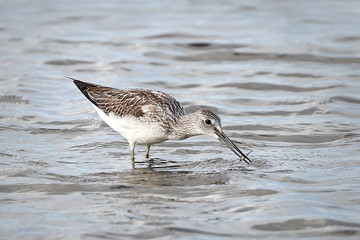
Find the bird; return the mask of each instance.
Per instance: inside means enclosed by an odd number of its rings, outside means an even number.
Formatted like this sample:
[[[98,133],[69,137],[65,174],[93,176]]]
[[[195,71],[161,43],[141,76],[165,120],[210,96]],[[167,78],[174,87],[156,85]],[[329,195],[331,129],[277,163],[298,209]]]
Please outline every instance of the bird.
[[[242,160],[248,164],[252,164],[250,158],[242,152],[227,135],[223,132],[220,117],[212,111],[205,108],[195,111],[194,113],[186,114],[184,109],[180,102],[173,97],[161,91],[137,88],[131,89],[119,89],[82,81],[69,77],[77,87],[91,103],[100,117],[114,130],[122,135],[128,141],[131,153],[131,159],[134,164],[134,158],[135,145],[144,145],[148,146],[144,157],[149,158],[150,146],[159,143],[169,140],[183,140],[193,136],[202,135],[207,135],[217,139],[224,144]]]

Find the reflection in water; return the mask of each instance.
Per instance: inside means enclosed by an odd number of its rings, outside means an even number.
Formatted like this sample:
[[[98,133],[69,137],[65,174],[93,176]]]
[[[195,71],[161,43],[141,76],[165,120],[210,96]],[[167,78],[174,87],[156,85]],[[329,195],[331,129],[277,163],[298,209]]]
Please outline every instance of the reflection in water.
[[[190,169],[195,169],[198,164],[194,163],[179,162],[173,161],[167,161],[163,159],[156,158],[152,158],[147,161],[141,162],[136,161],[132,165],[132,169],[128,171],[112,172],[103,172],[86,176],[92,178],[106,179],[108,181],[127,186],[139,185],[144,186],[198,186],[216,184],[225,184],[229,182],[229,178],[226,171],[218,172],[209,172],[205,170],[201,172],[192,170]]]
[[[124,181],[130,184],[142,185],[155,186],[196,186],[201,185],[222,184],[226,184],[229,180],[225,173],[196,173],[188,171],[159,171],[139,169],[135,169],[133,172],[126,174],[120,174],[119,177],[120,181]]]

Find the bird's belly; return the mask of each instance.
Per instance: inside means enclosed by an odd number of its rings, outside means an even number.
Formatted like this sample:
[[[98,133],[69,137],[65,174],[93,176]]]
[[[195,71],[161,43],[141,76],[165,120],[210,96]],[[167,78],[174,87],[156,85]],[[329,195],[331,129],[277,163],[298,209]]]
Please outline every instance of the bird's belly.
[[[135,117],[129,116],[119,117],[112,113],[106,114],[96,107],[95,108],[100,117],[113,129],[119,133],[126,138],[129,143],[149,145],[162,142],[168,140],[168,136],[164,130],[158,125],[160,124],[150,122],[148,123],[141,121]]]

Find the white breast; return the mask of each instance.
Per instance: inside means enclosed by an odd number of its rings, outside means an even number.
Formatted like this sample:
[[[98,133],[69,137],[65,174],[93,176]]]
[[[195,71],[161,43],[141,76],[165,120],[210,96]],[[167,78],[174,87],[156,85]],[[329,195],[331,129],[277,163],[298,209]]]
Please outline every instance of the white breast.
[[[168,136],[164,130],[160,127],[158,123],[154,122],[148,122],[148,123],[141,121],[137,118],[132,116],[127,116],[119,117],[113,113],[106,114],[97,107],[95,105],[94,107],[99,116],[113,129],[122,135],[131,144],[138,144],[149,145],[159,143],[168,140]]]

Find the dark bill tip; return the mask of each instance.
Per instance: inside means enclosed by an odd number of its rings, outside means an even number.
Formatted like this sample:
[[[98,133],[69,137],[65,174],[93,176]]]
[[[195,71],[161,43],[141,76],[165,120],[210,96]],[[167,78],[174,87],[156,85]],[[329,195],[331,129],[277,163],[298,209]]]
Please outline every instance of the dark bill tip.
[[[231,150],[242,160],[248,164],[251,164],[252,161],[248,158],[248,156],[243,153],[227,136],[222,132],[217,132],[216,130],[215,134],[219,137],[217,138],[223,143]]]

